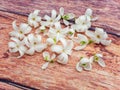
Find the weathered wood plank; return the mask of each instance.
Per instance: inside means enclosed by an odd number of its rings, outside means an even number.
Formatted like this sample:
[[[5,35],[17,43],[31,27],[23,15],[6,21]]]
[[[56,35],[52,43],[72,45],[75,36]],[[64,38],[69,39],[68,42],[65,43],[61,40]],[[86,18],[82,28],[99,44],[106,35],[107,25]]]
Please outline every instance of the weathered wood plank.
[[[23,15],[27,15],[32,11],[36,9],[40,9],[41,11],[41,15],[43,15],[50,12],[50,10],[54,9],[58,9],[57,10],[61,7],[64,7],[67,13],[68,12],[72,12],[76,14],[78,17],[81,14],[83,14],[86,8],[87,9],[89,7],[93,9],[94,11],[94,15],[99,17],[99,21],[93,24],[93,26],[97,26],[105,28],[107,30],[117,33],[119,36],[120,34],[120,22],[117,21],[120,19],[120,4],[119,0],[118,1],[116,0],[83,0],[85,1],[81,0],[62,0],[64,1],[58,0],[51,0],[53,1],[47,0],[26,0],[28,1],[24,0],[17,1],[11,0],[1,0],[0,3],[0,10],[9,12],[14,13],[22,14]],[[107,17],[109,18],[106,18]]]
[[[20,89],[15,87],[4,83],[0,82],[0,90],[22,90]]]
[[[51,64],[50,64],[48,69],[44,71],[45,70],[41,70],[41,66],[44,62],[41,53],[36,53],[35,55],[31,56],[26,55],[22,58],[21,59],[17,59],[7,52],[8,48],[7,44],[9,41],[9,37],[8,33],[13,30],[11,25],[12,21],[16,19],[18,23],[22,22],[26,22],[27,18],[23,15],[27,15],[32,10],[36,9],[40,9],[43,16],[46,12],[47,14],[52,9],[57,9],[62,6],[65,7],[66,12],[73,12],[77,14],[77,15],[82,14],[87,7],[91,7],[95,12],[95,15],[98,15],[101,19],[92,26],[98,26],[104,28],[108,31],[110,31],[119,35],[120,31],[120,24],[119,19],[120,13],[119,6],[120,2],[116,0],[109,0],[109,2],[106,0],[99,1],[95,0],[87,1],[89,0],[75,0],[77,1],[71,0],[65,0],[65,2],[59,0],[54,1],[44,0],[45,1],[29,0],[25,1],[25,0],[18,1],[10,0],[1,0],[0,3],[0,15],[0,47],[1,45],[0,54],[0,78],[8,78],[16,82],[22,83],[22,84],[40,89],[44,90],[48,89],[49,90],[81,90],[118,90],[120,89],[119,84],[120,86],[120,37],[112,36],[114,35],[109,35],[110,39],[113,41],[111,45],[106,47],[105,47],[101,45],[95,45],[91,44],[91,45],[85,48],[86,49],[80,52],[74,51],[72,55],[69,59],[70,59],[68,64],[66,65],[61,65],[57,63]],[[108,66],[106,68],[102,68],[100,67],[96,64],[93,65],[93,70],[89,72],[84,71],[80,73],[75,70],[75,66],[81,56],[88,56],[92,55],[97,52],[101,52],[104,56],[105,62]],[[5,12],[2,11],[7,11]],[[12,13],[15,12],[14,14]]]

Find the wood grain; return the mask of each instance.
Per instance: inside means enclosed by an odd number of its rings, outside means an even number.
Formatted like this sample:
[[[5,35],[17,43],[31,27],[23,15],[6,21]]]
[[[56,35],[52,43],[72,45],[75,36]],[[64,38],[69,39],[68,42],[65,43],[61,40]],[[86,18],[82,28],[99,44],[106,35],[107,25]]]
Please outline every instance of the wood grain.
[[[120,1],[118,0],[50,0],[1,0],[0,3],[0,47],[1,45],[0,52],[0,78],[3,78],[10,79],[13,81],[21,83],[21,84],[36,88],[36,89],[45,90],[120,90],[120,37],[113,35],[109,34],[110,39],[112,39],[112,44],[109,46],[105,47],[101,45],[98,45],[92,44],[84,49],[84,50],[78,52],[74,50],[72,56],[70,56],[68,65],[61,65],[57,63],[50,64],[48,69],[44,71],[45,70],[41,70],[41,66],[44,62],[41,53],[35,53],[35,55],[31,56],[26,55],[22,58],[21,59],[17,59],[14,57],[8,52],[7,53],[8,47],[9,37],[8,33],[13,30],[11,24],[13,20],[17,20],[18,23],[25,22],[26,22],[27,18],[26,16],[32,11],[36,9],[40,9],[41,11],[41,15],[50,14],[51,9],[56,9],[57,11],[60,7],[64,7],[66,12],[72,12],[76,14],[78,16],[84,13],[85,9],[89,7],[93,9],[94,10],[94,14],[95,16],[99,16],[99,20],[92,25],[94,26],[92,27],[97,26],[104,28],[106,31],[111,32],[117,35],[120,35]],[[75,66],[81,56],[90,56],[97,52],[101,52],[104,56],[104,59],[107,66],[106,68],[102,68],[96,64],[93,65],[93,70],[89,72],[88,71],[84,71],[80,73],[75,70]],[[10,90],[9,87],[5,87],[5,90]],[[2,88],[4,85],[0,84]]]

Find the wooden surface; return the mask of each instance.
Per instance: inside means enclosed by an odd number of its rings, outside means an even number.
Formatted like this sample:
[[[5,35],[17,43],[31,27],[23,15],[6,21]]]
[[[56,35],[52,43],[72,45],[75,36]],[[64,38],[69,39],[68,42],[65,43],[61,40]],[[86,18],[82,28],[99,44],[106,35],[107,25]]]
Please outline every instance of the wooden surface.
[[[120,90],[120,0],[0,0],[0,54],[0,78],[10,79],[11,80],[27,86],[33,87],[40,90]],[[64,7],[66,12],[72,12],[76,14],[78,16],[84,13],[85,9],[89,7],[93,9],[94,10],[94,14],[95,16],[99,16],[99,20],[92,25],[94,26],[98,26],[103,28],[108,32],[112,33],[113,34],[109,34],[110,39],[112,39],[112,42],[110,46],[105,47],[101,45],[94,45],[92,44],[84,49],[84,50],[78,52],[74,51],[72,55],[69,59],[69,63],[66,65],[61,65],[57,63],[50,64],[48,68],[44,71],[45,70],[41,70],[41,66],[44,62],[41,54],[39,53],[34,54],[36,55],[30,56],[26,55],[22,58],[20,59],[13,58],[8,51],[7,52],[8,48],[9,37],[8,32],[12,31],[12,27],[11,23],[16,19],[18,23],[25,22],[26,22],[27,18],[27,15],[31,12],[36,9],[40,9],[41,11],[41,15],[49,14],[52,9],[54,9],[58,10],[60,7]],[[101,68],[99,65],[95,64],[94,63],[93,67],[92,71],[84,71],[80,73],[75,70],[75,66],[81,56],[90,56],[94,54],[95,52],[99,52],[103,54],[104,55],[104,59],[107,66],[105,68]],[[1,82],[0,83],[0,90],[20,90],[12,86],[9,86]]]

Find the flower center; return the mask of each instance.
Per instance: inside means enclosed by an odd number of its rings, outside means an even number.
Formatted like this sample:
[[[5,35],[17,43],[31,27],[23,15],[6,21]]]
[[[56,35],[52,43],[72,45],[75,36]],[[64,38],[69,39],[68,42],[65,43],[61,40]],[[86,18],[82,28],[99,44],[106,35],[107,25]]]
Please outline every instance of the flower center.
[[[85,45],[87,43],[85,41],[81,41],[80,44],[81,45]]]
[[[18,33],[23,34],[23,31],[19,30],[21,31]]]
[[[97,35],[97,38],[100,38],[100,35]]]
[[[84,67],[88,64],[83,63],[85,64],[82,64],[83,68]]]
[[[38,42],[34,42],[34,45],[38,44],[36,43]]]
[[[35,21],[35,17],[33,17],[32,20]]]
[[[99,59],[99,57],[95,56],[94,57],[94,61],[96,61],[96,63]]]
[[[57,33],[60,33],[60,30],[57,30]]]

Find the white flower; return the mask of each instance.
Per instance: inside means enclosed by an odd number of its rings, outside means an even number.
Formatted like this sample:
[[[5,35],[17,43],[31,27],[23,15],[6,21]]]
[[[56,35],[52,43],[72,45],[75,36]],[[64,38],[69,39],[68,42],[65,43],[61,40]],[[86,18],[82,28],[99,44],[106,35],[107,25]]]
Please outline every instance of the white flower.
[[[73,49],[77,50],[80,50],[85,48],[87,46],[88,42],[89,42],[87,37],[86,36],[81,34],[77,34],[77,37],[74,37],[73,40],[74,41],[78,43],[79,43],[80,46],[77,46]]]
[[[43,51],[43,56],[44,60],[48,61],[46,63],[42,65],[42,69],[46,69],[47,68],[49,63],[52,62],[53,62],[54,58],[55,60],[56,55],[54,54],[52,54],[51,58],[49,52],[45,51],[44,53]]]
[[[48,31],[48,36],[52,38],[56,38],[57,42],[58,41],[62,38],[66,38],[65,37],[68,31],[68,27],[67,27],[63,29],[61,26],[60,22],[56,22],[58,23],[55,23],[55,28],[50,28],[49,33]]]
[[[60,14],[63,20],[63,22],[65,25],[69,25],[70,24],[68,20],[70,20],[76,17],[75,16],[73,13],[70,13],[64,14],[64,8],[62,6],[59,11]]]
[[[108,37],[107,33],[101,28],[95,28],[95,32],[87,31],[86,30],[86,35],[90,37],[95,43],[99,44],[100,43],[104,45],[109,45],[111,42],[111,40],[106,40]]]
[[[12,25],[13,27],[13,31],[9,33],[11,35],[9,36],[20,38],[18,39],[23,39],[24,38],[26,34],[30,33],[32,29],[29,25],[25,23],[21,23],[19,27],[16,25],[16,21],[13,21]]]
[[[56,61],[62,64],[67,64],[68,60],[68,55],[71,55],[73,46],[73,41],[71,40],[65,41],[67,40],[63,39],[61,41],[63,45],[64,46],[59,45],[55,45],[51,46],[51,50],[54,52],[58,53],[59,55],[57,58],[59,59]]]
[[[82,58],[76,65],[76,70],[80,72],[84,69],[87,70],[91,70],[92,68],[92,64],[91,66],[92,61],[91,63],[90,59],[86,58]]]
[[[36,29],[35,33],[38,34],[43,33],[43,35],[47,35],[47,31],[45,26],[41,26],[37,29]]]
[[[68,36],[71,40],[73,38],[75,34],[75,30],[71,28],[70,28],[67,33]]]
[[[96,54],[90,58],[91,60],[97,62],[101,67],[105,67],[106,66],[104,60],[102,59],[103,55],[101,54]]]
[[[48,27],[51,26],[55,25],[53,24],[57,22],[61,19],[61,16],[59,14],[57,17],[57,13],[56,10],[52,10],[51,13],[51,17],[47,15],[44,16],[44,19],[47,21],[42,21],[41,24]]]
[[[29,14],[28,19],[28,24],[32,26],[34,26],[34,28],[38,27],[40,23],[41,19],[40,15],[39,17],[38,15],[40,11],[41,10],[34,10],[34,12]]]
[[[91,21],[95,21],[99,18],[98,17],[94,17],[93,19],[92,13],[93,13],[92,9],[89,8],[85,11],[85,15],[90,17]]]
[[[30,49],[26,51],[27,54],[32,55],[33,55],[35,51],[38,52],[40,52],[46,48],[48,46],[46,44],[42,43],[42,39],[40,35],[29,34],[25,39],[24,37],[24,41],[26,45],[26,46]]]
[[[19,52],[20,56],[16,57],[18,58],[22,57],[25,53],[27,49],[25,46],[25,42],[24,44],[23,40],[21,41],[18,39],[13,37],[10,39],[14,41],[8,43],[9,51],[12,52]]]
[[[71,26],[72,28],[78,32],[85,32],[87,30],[89,30],[87,29],[91,27],[91,21],[90,17],[86,16],[87,15],[83,15],[81,16],[75,20],[75,24]]]
[[[57,43],[59,41],[55,38],[47,38],[46,42],[48,45],[52,45]]]

